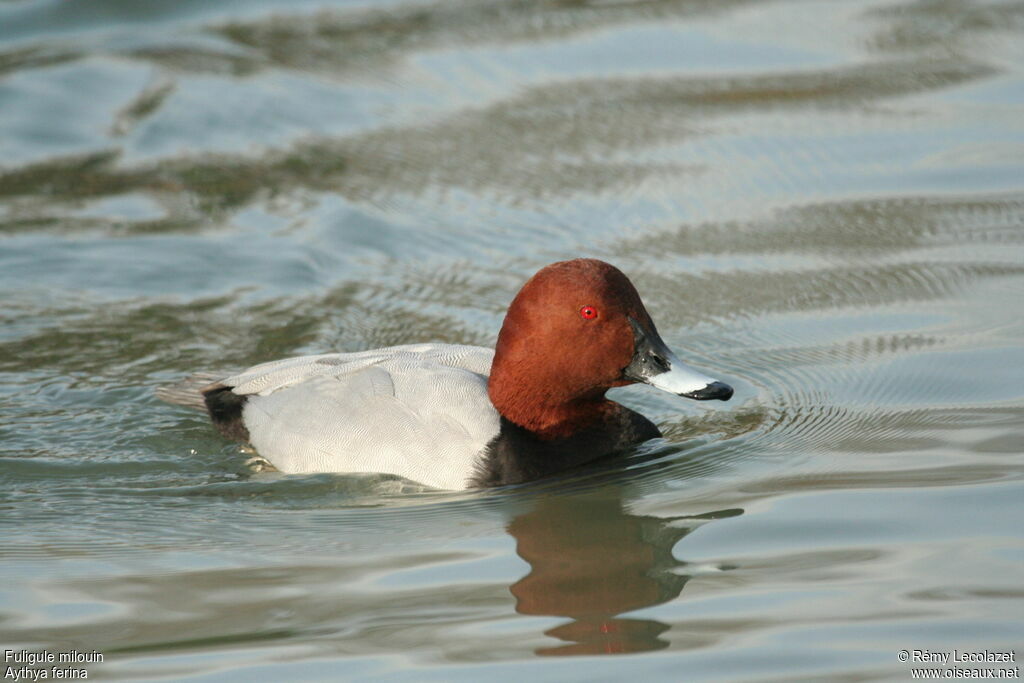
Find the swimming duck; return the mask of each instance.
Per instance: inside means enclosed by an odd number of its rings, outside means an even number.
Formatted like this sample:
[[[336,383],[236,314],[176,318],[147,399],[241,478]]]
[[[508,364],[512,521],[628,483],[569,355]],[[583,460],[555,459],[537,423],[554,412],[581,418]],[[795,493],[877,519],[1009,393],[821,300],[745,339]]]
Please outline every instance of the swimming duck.
[[[439,489],[461,489],[522,483],[592,461],[662,435],[648,418],[604,397],[609,388],[641,382],[693,400],[730,399],[733,388],[684,365],[661,339],[633,284],[619,269],[598,259],[579,259],[548,264],[528,280],[510,304],[494,350],[475,346],[435,343],[398,346],[359,352],[305,356],[264,363],[212,382],[208,375],[157,392],[166,401],[206,408],[215,427],[226,437],[250,444],[265,459],[284,473],[339,472],[374,472],[394,474]]]

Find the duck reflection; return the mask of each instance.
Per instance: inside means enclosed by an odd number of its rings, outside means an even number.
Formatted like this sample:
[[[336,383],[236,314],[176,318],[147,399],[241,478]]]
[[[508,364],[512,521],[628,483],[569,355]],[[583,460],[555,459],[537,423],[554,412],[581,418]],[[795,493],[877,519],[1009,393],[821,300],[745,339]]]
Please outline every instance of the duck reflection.
[[[649,651],[667,647],[668,641],[660,637],[670,626],[652,619],[624,618],[617,615],[668,601],[678,596],[690,577],[684,570],[686,563],[675,559],[672,552],[674,545],[705,519],[742,514],[742,510],[731,510],[694,517],[663,518],[634,515],[625,511],[618,490],[605,490],[583,494],[548,496],[538,499],[532,510],[513,519],[506,529],[517,540],[517,553],[532,566],[530,572],[510,587],[516,599],[516,609],[520,614],[568,617],[571,621],[544,632],[567,644],[537,649],[537,655],[610,654]]]

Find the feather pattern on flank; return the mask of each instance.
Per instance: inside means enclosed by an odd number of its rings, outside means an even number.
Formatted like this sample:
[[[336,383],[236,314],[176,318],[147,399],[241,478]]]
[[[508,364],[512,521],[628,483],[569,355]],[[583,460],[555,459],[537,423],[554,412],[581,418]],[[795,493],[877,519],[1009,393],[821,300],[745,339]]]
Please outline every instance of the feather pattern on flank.
[[[247,397],[241,412],[252,446],[282,472],[378,472],[396,474],[436,488],[466,489],[478,455],[499,431],[499,417],[487,398],[487,376],[494,351],[480,347],[444,344],[424,344],[353,353],[337,353],[288,359],[259,365],[216,383],[230,388],[233,395]]]

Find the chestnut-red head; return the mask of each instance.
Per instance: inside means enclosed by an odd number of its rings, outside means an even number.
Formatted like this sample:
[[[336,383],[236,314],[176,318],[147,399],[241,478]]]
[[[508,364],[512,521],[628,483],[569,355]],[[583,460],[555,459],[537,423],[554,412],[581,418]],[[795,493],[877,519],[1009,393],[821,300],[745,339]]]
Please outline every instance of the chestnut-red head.
[[[523,287],[511,303],[498,338],[489,383],[490,400],[504,417],[544,438],[565,437],[609,408],[603,394],[611,387],[642,381],[696,399],[715,398],[728,399],[733,391],[725,385],[686,368],[663,343],[634,286],[622,272],[610,264],[594,259],[578,259],[551,264],[537,272]]]

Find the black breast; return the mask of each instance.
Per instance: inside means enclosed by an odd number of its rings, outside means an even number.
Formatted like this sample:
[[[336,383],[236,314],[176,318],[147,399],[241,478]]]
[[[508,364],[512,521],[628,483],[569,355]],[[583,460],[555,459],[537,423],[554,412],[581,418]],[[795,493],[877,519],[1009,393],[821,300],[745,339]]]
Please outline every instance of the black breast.
[[[543,441],[531,432],[501,417],[500,433],[490,441],[481,456],[470,485],[476,487],[490,487],[520,483],[537,479],[624,451],[631,446],[662,435],[657,427],[642,415],[621,406],[610,418],[596,423],[568,438]]]

